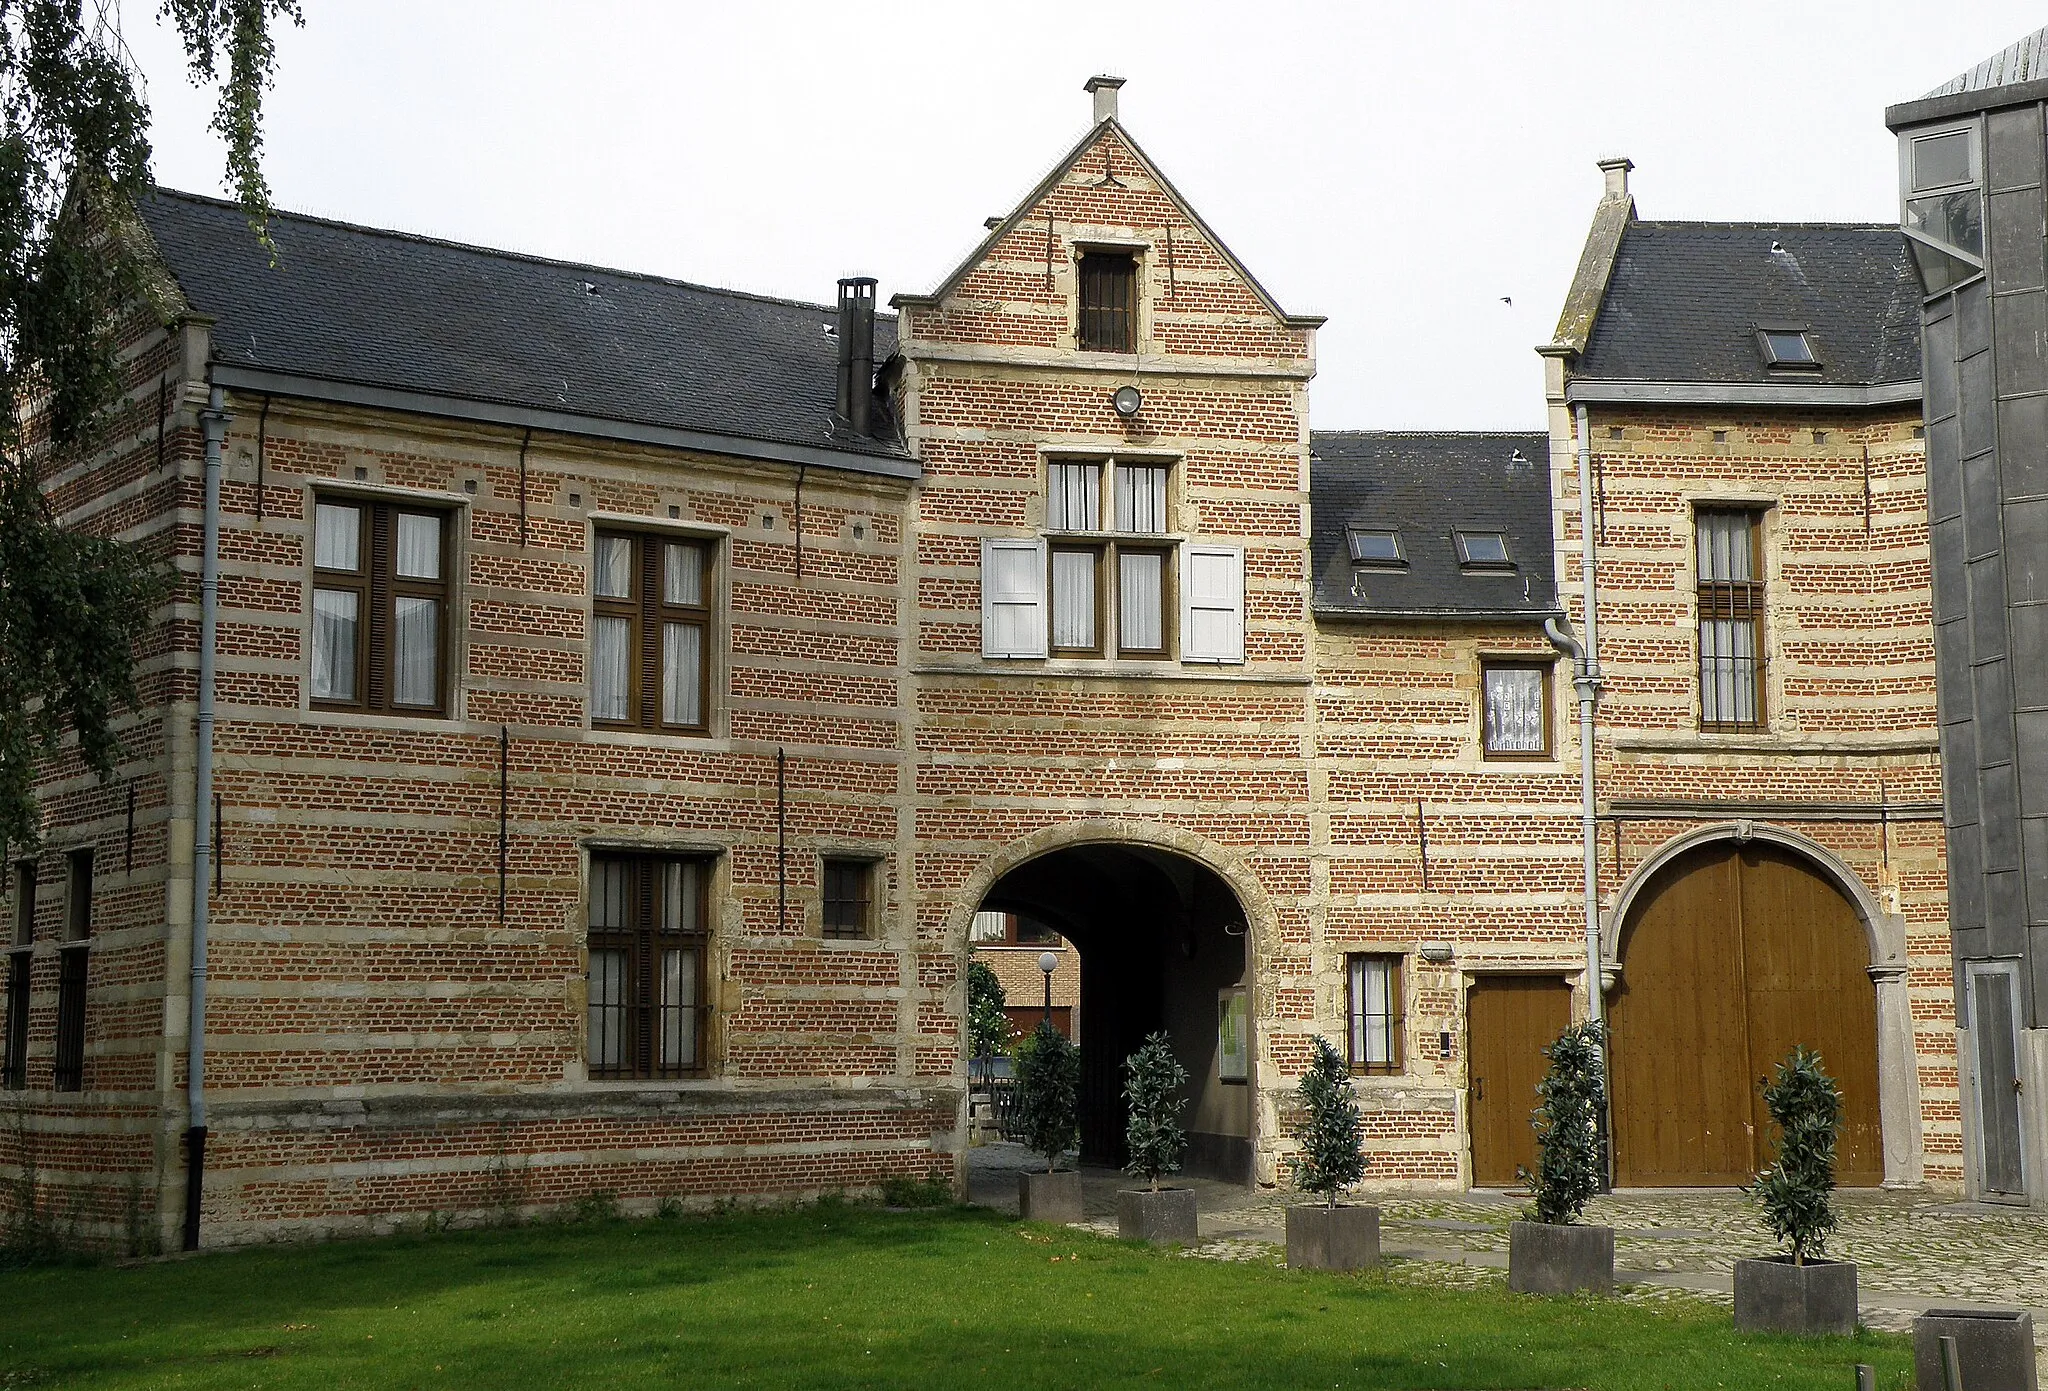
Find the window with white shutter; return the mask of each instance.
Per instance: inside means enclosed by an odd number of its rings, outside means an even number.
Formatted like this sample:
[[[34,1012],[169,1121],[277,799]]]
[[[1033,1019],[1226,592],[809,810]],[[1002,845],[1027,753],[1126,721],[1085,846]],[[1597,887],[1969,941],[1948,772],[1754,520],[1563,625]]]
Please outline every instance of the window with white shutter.
[[[1234,664],[1244,662],[1244,621],[1243,548],[1237,547],[1189,544],[1182,549],[1182,656],[1184,661]]]
[[[982,652],[985,657],[1046,657],[1047,651],[1046,594],[1047,563],[1045,542],[1037,538],[985,538],[982,543]]]

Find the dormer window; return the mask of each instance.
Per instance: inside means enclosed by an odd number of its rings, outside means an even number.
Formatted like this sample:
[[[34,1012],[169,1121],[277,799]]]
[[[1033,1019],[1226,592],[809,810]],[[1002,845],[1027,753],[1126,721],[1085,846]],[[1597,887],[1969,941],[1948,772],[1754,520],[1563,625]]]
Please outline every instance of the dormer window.
[[[1460,566],[1469,569],[1511,569],[1514,565],[1509,555],[1505,533],[1496,531],[1472,531],[1456,530],[1453,534]]]
[[[1767,366],[1771,368],[1800,369],[1816,369],[1822,366],[1805,329],[1789,327],[1759,327],[1758,339]]]
[[[1371,566],[1400,566],[1406,563],[1398,530],[1347,527],[1346,532],[1350,558],[1354,565]]]
[[[1078,270],[1079,306],[1077,344],[1080,350],[1128,354],[1135,352],[1137,321],[1137,272],[1135,256],[1126,252],[1085,252],[1080,258]]]

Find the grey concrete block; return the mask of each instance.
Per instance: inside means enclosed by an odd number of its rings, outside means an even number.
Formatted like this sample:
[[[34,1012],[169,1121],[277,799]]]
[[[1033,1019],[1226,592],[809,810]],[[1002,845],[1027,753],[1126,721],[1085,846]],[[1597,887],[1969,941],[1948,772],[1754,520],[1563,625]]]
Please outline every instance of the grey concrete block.
[[[1614,1231],[1611,1227],[1517,1222],[1510,1224],[1509,1288],[1515,1292],[1551,1295],[1588,1291],[1603,1295],[1612,1294],[1613,1281]]]
[[[1190,1188],[1163,1188],[1159,1190],[1121,1190],[1116,1194],[1119,1235],[1122,1239],[1143,1241],[1156,1245],[1194,1245],[1198,1243],[1196,1194]]]
[[[1789,1257],[1737,1260],[1734,1264],[1734,1326],[1743,1332],[1774,1332],[1804,1335],[1851,1335],[1857,1324],[1857,1266],[1851,1261],[1814,1261],[1795,1266]]]
[[[1380,1209],[1369,1205],[1328,1207],[1322,1204],[1289,1206],[1286,1216],[1287,1265],[1291,1268],[1347,1271],[1374,1268],[1380,1265]]]
[[[1019,1216],[1025,1220],[1055,1223],[1077,1223],[1083,1220],[1083,1192],[1080,1174],[1076,1171],[1022,1172],[1018,1174]]]
[[[1965,1391],[2038,1391],[2038,1374],[2031,1314],[2014,1310],[1990,1311],[1933,1308],[1913,1321],[1916,1385],[1919,1391],[1944,1391],[1939,1341],[1943,1336],[1955,1337]]]

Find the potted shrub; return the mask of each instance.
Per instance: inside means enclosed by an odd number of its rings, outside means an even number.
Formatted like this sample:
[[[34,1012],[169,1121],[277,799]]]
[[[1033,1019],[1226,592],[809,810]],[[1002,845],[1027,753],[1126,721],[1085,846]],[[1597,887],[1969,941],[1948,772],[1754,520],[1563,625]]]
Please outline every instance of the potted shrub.
[[[1589,1020],[1569,1028],[1542,1051],[1551,1064],[1537,1091],[1541,1100],[1532,1117],[1538,1140],[1538,1170],[1518,1169],[1518,1176],[1531,1187],[1535,1198],[1524,1219],[1510,1225],[1509,1289],[1525,1293],[1566,1294],[1586,1290],[1605,1295],[1612,1292],[1614,1229],[1580,1222],[1585,1206],[1604,1183],[1604,1161],[1600,1140],[1600,1118],[1605,1106],[1602,1026]]]
[[[1314,1039],[1314,1058],[1297,1087],[1298,1117],[1293,1133],[1302,1150],[1291,1162],[1297,1185],[1303,1192],[1321,1196],[1323,1202],[1288,1206],[1286,1218],[1287,1265],[1292,1268],[1351,1270],[1375,1267],[1380,1263],[1378,1207],[1339,1205],[1338,1196],[1361,1179],[1368,1165],[1362,1150],[1363,1122],[1345,1061],[1325,1038]]]
[[[1017,1113],[1028,1147],[1046,1158],[1046,1172],[1020,1172],[1018,1183],[1020,1217],[1029,1220],[1064,1223],[1079,1222],[1083,1217],[1082,1189],[1079,1171],[1058,1169],[1058,1160],[1078,1143],[1078,1092],[1081,1066],[1078,1051],[1047,1019],[1017,1048]]]
[[[1790,1251],[1777,1256],[1734,1262],[1734,1322],[1739,1330],[1805,1334],[1853,1334],[1857,1320],[1857,1281],[1854,1263],[1823,1258],[1825,1244],[1838,1225],[1832,1201],[1837,1136],[1842,1108],[1840,1091],[1813,1050],[1796,1045],[1763,1089],[1763,1097],[1779,1133],[1776,1159],[1747,1190],[1761,1205],[1764,1224]]]
[[[1188,1075],[1172,1054],[1169,1035],[1160,1030],[1148,1036],[1141,1047],[1125,1060],[1128,1161],[1124,1170],[1147,1181],[1146,1189],[1118,1191],[1117,1210],[1120,1236],[1161,1245],[1197,1243],[1196,1199],[1192,1189],[1160,1186],[1161,1176],[1177,1172],[1188,1141],[1178,1119],[1187,1101],[1180,1093]]]

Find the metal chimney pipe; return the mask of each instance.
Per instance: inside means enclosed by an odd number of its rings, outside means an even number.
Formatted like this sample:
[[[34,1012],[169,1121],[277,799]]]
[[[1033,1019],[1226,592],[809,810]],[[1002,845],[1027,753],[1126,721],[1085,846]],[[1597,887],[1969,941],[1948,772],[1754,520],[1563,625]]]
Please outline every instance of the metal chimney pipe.
[[[837,333],[839,340],[839,416],[856,436],[871,435],[874,364],[874,314],[877,279],[870,277],[850,277],[839,280]]]

